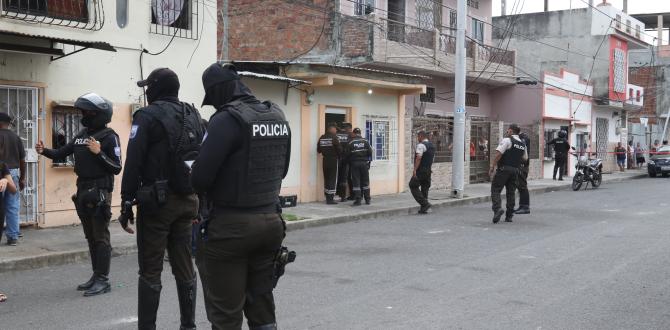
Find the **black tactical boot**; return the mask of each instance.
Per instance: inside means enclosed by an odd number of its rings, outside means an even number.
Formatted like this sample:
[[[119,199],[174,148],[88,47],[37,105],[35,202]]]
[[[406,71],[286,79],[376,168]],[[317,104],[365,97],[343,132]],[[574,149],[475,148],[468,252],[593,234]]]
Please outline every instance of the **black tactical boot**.
[[[493,223],[495,224],[499,222],[503,214],[504,216],[505,212],[505,211],[501,209],[498,210],[494,212],[494,216],[492,220]]]
[[[81,284],[77,286],[77,291],[86,291],[90,289],[93,286],[95,278],[95,274],[93,274],[88,281]]]
[[[151,284],[149,283],[140,276],[138,287],[138,330],[156,330],[156,314],[158,309],[160,298],[160,293],[162,288],[161,284]]]
[[[512,219],[514,215],[514,210],[512,209],[508,209],[506,213],[505,222],[513,222]]]
[[[252,327],[251,326],[250,330],[277,330],[278,328],[276,324],[276,323],[274,324],[268,324],[260,326]]]
[[[94,296],[110,292],[111,290],[111,286],[107,277],[107,276],[98,273],[95,277],[93,285],[86,291],[84,292],[84,296],[87,297]]]
[[[338,204],[334,199],[334,195],[330,194],[327,194],[326,197],[326,204],[330,205],[334,205]]]
[[[429,203],[426,204],[421,206],[418,212],[420,214],[427,214],[427,211],[433,206]]]
[[[361,198],[355,198],[355,200],[353,204],[351,205],[354,206],[360,206],[361,204]]]
[[[181,282],[177,281],[177,290],[180,310],[181,318],[181,323],[180,330],[192,330],[196,329],[195,318],[196,299],[197,289],[197,278],[195,278],[190,282]]]
[[[528,206],[520,206],[516,211],[515,209],[514,214],[530,214],[530,210]]]
[[[365,201],[366,205],[370,205],[371,201],[370,190],[365,190],[364,189],[363,194]]]

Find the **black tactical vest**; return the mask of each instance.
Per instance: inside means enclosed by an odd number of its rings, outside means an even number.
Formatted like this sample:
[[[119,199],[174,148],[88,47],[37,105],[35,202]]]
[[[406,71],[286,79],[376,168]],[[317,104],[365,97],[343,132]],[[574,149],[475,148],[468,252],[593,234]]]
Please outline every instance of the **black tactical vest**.
[[[73,142],[74,148],[73,153],[75,160],[75,165],[74,170],[78,177],[78,182],[94,180],[101,180],[97,183],[99,188],[109,189],[110,191],[113,187],[113,174],[109,173],[101,164],[98,158],[99,156],[92,153],[88,148],[87,144],[91,136],[98,141],[101,141],[111,134],[115,134],[114,130],[110,128],[104,128],[91,135],[87,130],[84,130],[75,137]]]
[[[329,158],[336,158],[339,152],[335,144],[336,135],[325,134],[320,137],[319,142],[319,149],[324,157]]]
[[[426,148],[426,150],[423,154],[420,162],[419,169],[426,170],[430,170],[432,166],[434,160],[435,152],[435,148],[433,144],[429,141],[423,141],[425,142],[421,142]]]
[[[359,136],[352,138],[348,144],[349,154],[350,154],[349,159],[350,162],[356,162],[361,161],[366,162],[370,160],[368,153],[370,148],[369,144],[366,139]]]
[[[164,130],[167,136],[170,155],[168,159],[171,164],[167,164],[160,169],[163,173],[158,174],[157,178],[168,180],[168,186],[174,192],[180,194],[189,194],[194,193],[190,180],[190,167],[193,161],[197,158],[203,138],[203,132],[200,115],[192,106],[185,103],[177,103],[161,101],[157,101],[141,111],[146,111],[149,115],[160,123]]]
[[[258,105],[235,101],[225,107],[222,111],[228,111],[241,125],[243,137],[241,147],[228,158],[219,171],[214,189],[208,196],[218,207],[249,208],[269,205],[277,202],[281,187],[282,180],[287,173],[290,156],[290,128],[282,110],[276,105],[268,101]]]
[[[569,150],[569,143],[567,139],[563,138],[559,138],[554,141],[554,147],[555,153],[562,155],[566,155]]]
[[[523,160],[523,157],[526,151],[526,147],[524,143],[514,138],[510,137],[512,143],[512,147],[503,153],[502,157],[500,160],[498,165],[499,167],[504,166],[519,168]]]

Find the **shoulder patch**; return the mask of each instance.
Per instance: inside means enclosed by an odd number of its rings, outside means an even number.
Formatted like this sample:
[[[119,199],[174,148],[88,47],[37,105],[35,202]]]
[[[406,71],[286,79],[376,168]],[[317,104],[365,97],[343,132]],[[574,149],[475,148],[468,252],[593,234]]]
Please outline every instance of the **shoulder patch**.
[[[139,126],[137,125],[133,125],[131,126],[130,137],[128,138],[132,139],[135,138],[136,135],[139,128]]]
[[[115,155],[118,157],[122,156],[121,155],[121,148],[119,147],[115,147],[114,150]]]

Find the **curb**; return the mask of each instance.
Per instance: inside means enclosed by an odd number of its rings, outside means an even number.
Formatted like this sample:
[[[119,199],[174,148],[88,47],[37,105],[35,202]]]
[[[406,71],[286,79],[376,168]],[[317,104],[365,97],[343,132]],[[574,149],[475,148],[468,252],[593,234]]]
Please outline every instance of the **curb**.
[[[34,269],[80,262],[88,260],[88,250],[78,250],[54,252],[25,258],[12,259],[0,262],[0,272],[17,271]],[[401,207],[377,211],[369,211],[353,215],[337,216],[333,217],[302,220],[287,223],[287,231],[292,231],[343,223],[413,214],[418,211],[419,205],[409,207]],[[432,209],[436,210],[454,206],[461,206],[485,203],[491,200],[490,196],[479,196],[460,199],[437,201],[433,203]],[[133,244],[119,245],[113,247],[112,257],[131,255],[137,252],[137,246]],[[572,187],[568,184],[559,186],[535,188],[528,189],[534,195],[558,191],[568,190]],[[647,177],[646,173],[625,178],[618,178],[604,181],[604,183],[615,183]]]

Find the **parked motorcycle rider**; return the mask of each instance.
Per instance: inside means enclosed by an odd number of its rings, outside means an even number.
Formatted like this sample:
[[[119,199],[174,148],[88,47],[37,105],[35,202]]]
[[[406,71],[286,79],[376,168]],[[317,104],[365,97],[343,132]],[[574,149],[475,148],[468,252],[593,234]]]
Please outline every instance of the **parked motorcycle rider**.
[[[74,154],[75,163],[74,170],[77,175],[77,193],[72,197],[88,244],[93,273],[90,279],[76,288],[80,291],[85,291],[83,296],[92,296],[109,292],[111,288],[108,277],[110,269],[111,252],[110,233],[108,229],[111,217],[111,195],[114,185],[114,176],[121,172],[121,150],[118,136],[114,130],[105,126],[111,121],[113,109],[112,103],[106,99],[94,93],[89,93],[78,98],[73,106],[82,112],[81,124],[86,128],[80,132],[67,144],[57,149],[46,149],[42,141],[38,142],[35,147],[37,153],[51,159],[64,159],[70,155]]]
[[[181,329],[195,329],[195,314],[197,281],[191,257],[192,222],[198,215],[198,199],[190,184],[190,170],[188,163],[197,153],[203,138],[203,129],[200,116],[195,108],[178,100],[180,84],[176,73],[166,68],[160,68],[151,72],[147,79],[136,82],[139,87],[147,87],[146,94],[149,105],[137,111],[133,118],[123,175],[121,196],[123,201],[119,222],[128,233],[134,233],[128,223],[133,223],[132,203],[138,202],[137,237],[139,272],[138,287],[138,329],[156,329],[156,318],[162,287],[161,276],[166,248],[176,284],[181,317]]]
[[[558,181],[563,181],[563,174],[565,173],[567,161],[568,153],[570,149],[569,143],[567,139],[567,133],[565,130],[561,130],[558,134],[558,137],[554,139],[547,143],[549,146],[553,145],[555,154],[555,163],[553,171],[553,180],[557,180],[556,179],[557,170],[559,175]]]

